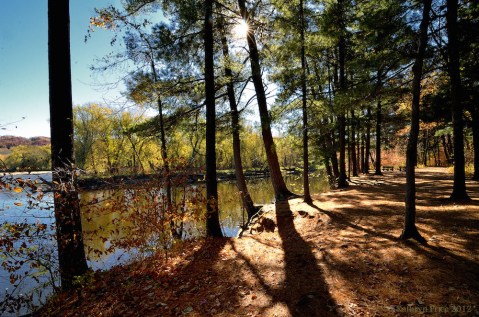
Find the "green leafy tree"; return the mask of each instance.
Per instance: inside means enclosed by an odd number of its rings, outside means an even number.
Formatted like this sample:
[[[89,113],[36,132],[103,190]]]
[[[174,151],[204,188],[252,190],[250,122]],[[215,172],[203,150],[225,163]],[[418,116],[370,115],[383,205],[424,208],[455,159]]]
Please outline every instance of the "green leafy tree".
[[[6,165],[8,170],[15,171],[43,171],[50,170],[51,166],[51,155],[50,146],[39,146],[25,145],[21,145],[12,148],[10,154],[6,157],[4,161]]]

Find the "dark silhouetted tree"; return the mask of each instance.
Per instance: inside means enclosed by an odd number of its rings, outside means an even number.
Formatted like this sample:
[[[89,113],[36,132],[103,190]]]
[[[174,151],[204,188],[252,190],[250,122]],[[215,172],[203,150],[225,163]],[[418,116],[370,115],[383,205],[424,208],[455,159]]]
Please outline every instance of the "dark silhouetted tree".
[[[259,53],[255,37],[253,28],[248,28],[247,37],[247,41],[252,74],[252,79],[255,89],[261,124],[261,130],[268,164],[276,199],[284,199],[292,194],[287,188],[282,176],[277,153],[271,130],[271,118],[268,110],[265,90],[262,79]],[[244,21],[247,23],[249,22],[249,13],[246,7],[245,0],[238,0],[241,15]]]
[[[424,57],[427,44],[427,32],[430,18],[431,4],[432,0],[424,0],[424,4],[422,20],[420,25],[419,34],[419,45],[415,61],[412,70],[413,74],[412,93],[412,101],[411,124],[410,132],[407,146],[406,159],[406,186],[405,209],[405,216],[404,229],[399,239],[406,239],[413,238],[420,242],[425,242],[425,240],[418,231],[415,224],[416,206],[416,195],[415,170],[417,151],[417,146],[419,131],[419,113],[422,73]]]
[[[225,59],[225,63],[224,70],[226,78],[226,86],[231,113],[233,156],[235,168],[235,173],[237,185],[239,191],[242,199],[243,205],[246,210],[249,220],[257,212],[248,190],[244,173],[241,155],[240,129],[239,116],[233,81],[233,73],[231,68],[229,65],[230,61],[230,57],[224,21],[222,17],[220,17],[218,23],[221,34],[221,39],[223,55]]]
[[[208,236],[219,237],[223,236],[219,220],[218,196],[217,187],[216,160],[216,126],[215,95],[214,62],[214,49],[213,26],[213,0],[205,0],[204,5],[205,14],[204,27],[205,70],[206,124],[206,191],[207,201],[206,230]]]
[[[73,122],[71,74],[69,0],[59,1],[48,0],[48,40],[49,82],[50,116],[53,179],[53,184],[59,184],[55,191],[54,198],[56,229],[58,248],[59,265],[61,277],[61,284],[63,289],[69,289],[73,287],[73,277],[83,275],[87,270],[87,265],[84,248],[78,194],[74,180],[74,173]]]
[[[464,135],[463,130],[464,126],[463,119],[463,110],[461,86],[460,67],[458,45],[457,18],[458,0],[447,0],[446,24],[448,39],[447,49],[449,58],[448,65],[448,69],[450,78],[451,98],[452,109],[454,156],[454,179],[453,190],[450,199],[453,201],[462,201],[470,199],[466,191],[465,174],[464,141]]]
[[[307,86],[306,67],[305,44],[305,28],[304,5],[303,0],[300,0],[300,30],[301,52],[301,76],[302,98],[302,109],[303,131],[303,178],[304,198],[304,202],[308,203],[312,203],[312,199],[310,194],[309,181],[309,170],[308,135],[308,131]]]
[[[344,0],[338,0],[338,21],[340,32],[338,47],[339,78],[339,84],[340,92],[344,94],[346,89],[346,73],[345,75],[346,67],[345,63],[346,61],[346,37],[345,39],[346,26],[344,14]],[[348,186],[347,180],[346,169],[346,119],[344,110],[339,110],[340,114],[338,115],[339,131],[339,150],[340,154],[339,161],[339,169],[338,188],[343,188]]]

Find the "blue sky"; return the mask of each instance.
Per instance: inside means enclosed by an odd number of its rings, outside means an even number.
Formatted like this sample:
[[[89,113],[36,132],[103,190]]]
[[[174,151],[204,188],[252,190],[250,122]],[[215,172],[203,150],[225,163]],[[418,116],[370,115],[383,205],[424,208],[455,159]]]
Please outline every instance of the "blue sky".
[[[15,135],[28,137],[37,136],[49,136],[48,65],[48,39],[47,0],[24,0],[20,1],[0,0],[2,11],[0,18],[0,128],[0,135]],[[116,49],[109,44],[113,33],[103,30],[96,30],[85,44],[84,39],[89,26],[89,18],[94,15],[94,7],[102,8],[112,4],[118,4],[120,0],[70,0],[72,77],[73,101],[74,105],[115,99],[120,96],[120,89],[107,91],[98,85],[116,79],[106,78],[100,74],[95,74],[89,70],[96,58],[100,58]],[[6,126],[5,124],[21,120],[22,121]]]

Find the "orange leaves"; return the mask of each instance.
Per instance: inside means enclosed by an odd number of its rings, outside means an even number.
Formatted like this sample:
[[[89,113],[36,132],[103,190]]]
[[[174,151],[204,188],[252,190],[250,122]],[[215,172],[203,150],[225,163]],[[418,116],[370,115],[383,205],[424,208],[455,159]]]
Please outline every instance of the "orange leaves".
[[[94,31],[94,27],[105,29],[113,29],[117,26],[116,25],[114,21],[114,17],[108,11],[104,10],[104,11],[100,12],[98,16],[96,17],[91,17],[90,20],[90,28],[93,32]]]
[[[37,233],[41,231],[43,231],[47,229],[47,225],[46,224],[38,223],[37,226]]]

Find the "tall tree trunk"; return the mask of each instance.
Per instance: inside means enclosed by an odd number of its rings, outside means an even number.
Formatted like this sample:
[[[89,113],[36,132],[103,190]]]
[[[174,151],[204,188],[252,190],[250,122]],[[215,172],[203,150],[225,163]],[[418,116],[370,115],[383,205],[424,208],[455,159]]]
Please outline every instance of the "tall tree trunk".
[[[458,47],[459,48],[457,26],[457,12],[458,0],[447,0],[446,25],[448,37],[448,42],[447,49],[449,57],[449,62],[448,67],[450,79],[452,111],[454,154],[454,179],[453,190],[450,199],[453,201],[462,201],[470,199],[466,191],[465,174],[464,140],[463,131],[463,107],[461,97],[462,91],[460,73],[460,65]]]
[[[346,120],[344,115],[340,115],[338,119],[339,123],[339,149],[340,153],[339,158],[339,171],[338,188],[343,188],[348,186],[347,180],[346,169],[346,126]]]
[[[350,181],[351,177],[351,144],[350,139],[351,141],[350,134],[350,124],[346,126],[346,134],[348,138],[347,145],[347,163],[348,161],[347,169],[348,173],[347,174],[347,180]],[[346,115],[346,122],[350,122],[349,118]]]
[[[361,139],[361,143],[360,156],[361,154],[360,163],[361,161],[360,169],[362,172],[363,174],[365,170],[365,136],[363,133]]]
[[[479,105],[475,105],[472,111],[472,126],[473,138],[474,158],[474,169],[473,180],[479,180]]]
[[[332,150],[331,151],[330,157],[334,176],[336,180],[339,176],[339,164],[337,156],[337,151],[335,139],[334,130],[331,131],[331,132],[326,135],[330,136],[328,138],[330,146]]]
[[[140,168],[143,174],[144,174],[144,167],[142,162],[141,161],[140,153],[141,151],[141,145],[139,150],[138,148],[137,150],[137,145],[133,139],[131,133],[127,133],[126,135],[128,140],[129,140],[133,151],[133,162],[134,174],[136,175],[138,172],[138,167]]]
[[[440,167],[441,165],[439,153],[440,148],[439,145],[438,139],[436,136],[434,139],[434,144],[433,149],[435,165],[436,167]]]
[[[255,89],[261,124],[261,128],[264,145],[272,183],[274,190],[276,199],[284,199],[292,195],[292,194],[287,188],[283,178],[278,160],[276,149],[271,130],[271,120],[267,105],[266,96],[262,79],[259,54],[253,29],[249,27],[247,34],[247,40],[252,74],[252,78]],[[246,7],[245,0],[238,0],[241,15],[246,23],[249,21],[249,14]]]
[[[455,162],[454,161],[454,159],[453,154],[454,156],[453,147],[453,143],[452,139],[451,134],[448,133],[447,136],[447,141],[446,143],[448,147],[449,157],[450,155],[451,163]]]
[[[334,177],[331,166],[330,161],[328,157],[324,157],[323,159],[325,166],[325,167],[329,182],[331,184],[334,179]]]
[[[157,93],[157,104],[159,116],[160,140],[161,146],[161,150],[160,150],[163,163],[164,173],[163,177],[164,177],[166,185],[166,194],[168,214],[173,211],[172,200],[172,190],[171,175],[168,157],[167,150],[165,131],[164,119],[163,114],[163,105],[161,99],[160,93]],[[151,61],[150,66],[152,71],[154,82],[157,83],[158,81],[158,75],[156,70],[155,63],[153,58],[153,54],[150,55]],[[179,234],[176,228],[174,220],[171,220],[170,223],[171,231],[173,236],[179,238]]]
[[[335,150],[331,155],[331,161],[334,177],[337,178],[339,177],[339,164],[336,152]]]
[[[429,15],[431,8],[431,4],[432,0],[424,0],[424,5],[422,19],[419,31],[419,46],[415,61],[412,70],[413,74],[412,93],[411,127],[407,146],[406,157],[406,185],[405,208],[405,219],[403,231],[400,237],[403,240],[411,238],[415,239],[420,242],[424,243],[425,239],[420,234],[417,229],[415,224],[416,206],[415,162],[417,153],[417,144],[419,132],[419,115],[421,84],[423,64],[424,55],[427,44],[427,33],[429,22]]]
[[[339,164],[339,171],[338,188],[343,188],[348,186],[346,172],[346,119],[344,114],[340,114],[338,117],[339,129],[339,149],[340,153]],[[345,39],[341,36],[339,43],[339,78],[340,88],[343,94],[346,88],[345,67]]]
[[[75,183],[71,183],[71,173],[74,173],[73,124],[71,74],[70,47],[70,34],[69,1],[59,1],[48,0],[48,48],[49,70],[49,91],[50,113],[51,141],[52,173],[53,183],[64,184],[65,188],[55,189],[54,202],[54,210],[56,225],[59,264],[62,289],[72,289],[74,277],[84,274],[88,270],[84,248],[80,209],[78,194]]]
[[[376,122],[376,150],[375,171],[375,175],[382,175],[381,168],[381,139],[382,117],[382,104],[380,99],[379,98],[377,103]],[[378,89],[379,91],[382,87],[382,79],[381,77],[382,75],[380,71],[377,72],[378,78]]]
[[[362,171],[361,162],[361,136],[359,120],[358,119],[357,126],[357,130],[356,149],[356,170],[358,174]]]
[[[301,24],[300,28],[301,50],[301,68],[302,66],[301,75],[302,97],[302,109],[303,131],[303,178],[304,200],[305,203],[312,203],[312,199],[310,194],[309,181],[309,164],[308,141],[308,127],[307,104],[307,97],[306,74],[306,69],[305,46],[305,26],[304,13],[303,0],[300,0],[300,14]]]
[[[442,166],[441,158],[440,153],[440,147],[439,138],[435,138],[435,142],[436,156],[436,166],[438,167]]]
[[[366,133],[366,142],[364,166],[364,174],[369,174],[369,164],[370,166],[369,159],[370,155],[371,139],[371,110],[370,106],[368,106],[367,111]]]
[[[233,72],[229,66],[230,58],[223,17],[219,18],[219,27],[221,34],[221,39],[223,55],[225,59],[225,75],[227,79],[226,87],[230,106],[231,113],[233,148],[233,154],[235,169],[236,183],[241,195],[243,206],[246,210],[248,217],[248,221],[257,212],[248,190],[244,173],[241,155],[240,134],[239,111],[238,113],[236,98],[233,83]]]
[[[441,139],[443,147],[445,157],[447,165],[448,163],[449,165],[451,161],[449,149],[447,145],[446,137],[445,135],[441,135]]]
[[[215,105],[214,55],[213,24],[213,0],[205,0],[204,42],[205,48],[205,99],[206,107],[206,184],[207,206],[206,233],[208,236],[219,237],[223,236],[219,220],[218,198],[216,168],[216,148],[215,144],[216,140]]]
[[[428,148],[428,134],[427,129],[425,132],[424,130],[424,135],[423,152],[423,164],[424,166],[428,166],[428,155],[429,157]]]
[[[356,148],[355,129],[356,122],[354,110],[351,110],[351,149],[352,167],[352,172],[353,176],[358,176],[357,165]]]

